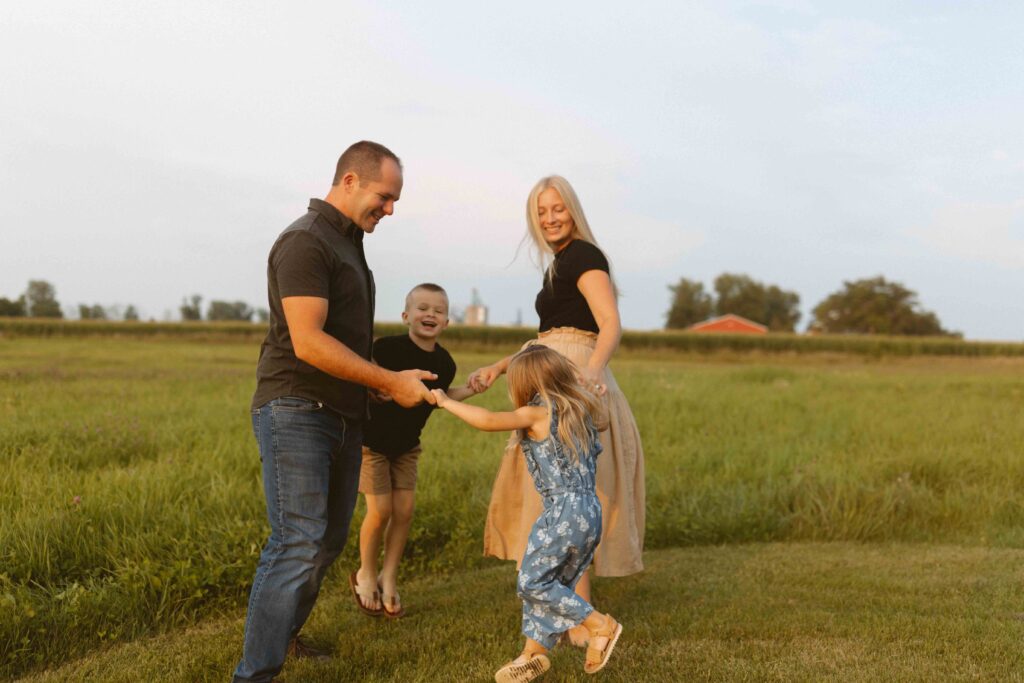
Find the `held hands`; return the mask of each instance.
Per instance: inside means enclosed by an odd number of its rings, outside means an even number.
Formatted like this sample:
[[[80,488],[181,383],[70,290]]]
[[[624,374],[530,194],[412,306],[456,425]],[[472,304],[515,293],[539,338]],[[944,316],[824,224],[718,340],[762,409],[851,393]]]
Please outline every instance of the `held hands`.
[[[490,365],[478,369],[470,374],[467,383],[476,393],[481,393],[487,390],[500,375],[500,370],[494,365]]]
[[[391,383],[387,388],[387,392],[396,403],[403,407],[412,407],[424,401],[434,405],[435,400],[429,389],[423,384],[423,380],[432,380],[438,377],[433,373],[421,370],[412,369],[394,373],[394,377]]]
[[[431,402],[440,408],[444,408],[449,401],[452,401],[442,389],[434,389],[430,392],[434,400]]]

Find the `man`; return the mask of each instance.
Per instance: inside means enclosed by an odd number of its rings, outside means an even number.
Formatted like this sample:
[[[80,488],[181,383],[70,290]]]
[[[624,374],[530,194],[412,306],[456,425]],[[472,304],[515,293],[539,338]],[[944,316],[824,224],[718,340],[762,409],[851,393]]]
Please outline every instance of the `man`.
[[[402,407],[433,399],[422,381],[436,376],[423,370],[388,371],[370,362],[375,288],[361,245],[365,233],[372,233],[381,219],[393,213],[403,186],[401,161],[383,145],[365,141],[350,146],[339,159],[332,188],[324,200],[311,199],[308,213],[282,232],[270,252],[268,267],[270,329],[261,348],[251,415],[262,462],[263,482],[271,533],[260,557],[249,601],[243,655],[235,673],[235,681],[268,681],[281,670],[288,650],[314,605],[324,573],[344,547],[356,499],[361,459],[362,423],[367,414],[367,386],[389,396]]]

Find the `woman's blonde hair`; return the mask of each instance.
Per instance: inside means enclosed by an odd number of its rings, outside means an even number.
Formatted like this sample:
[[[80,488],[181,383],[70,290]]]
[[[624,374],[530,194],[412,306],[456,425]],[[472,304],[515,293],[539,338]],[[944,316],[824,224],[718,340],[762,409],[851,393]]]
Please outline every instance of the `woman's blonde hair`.
[[[542,271],[546,270],[549,280],[554,277],[556,268],[554,259],[555,253],[544,237],[544,233],[540,224],[538,206],[538,198],[541,193],[549,189],[556,189],[574,222],[573,239],[580,239],[600,248],[590,228],[578,197],[568,180],[558,175],[550,175],[539,180],[533,187],[528,196],[526,208],[527,224],[527,237],[532,240],[538,259],[538,263]],[[618,291],[612,277],[612,286],[617,295]],[[611,266],[609,260],[609,271]]]
[[[514,405],[518,408],[528,404],[537,394],[549,412],[554,411],[558,414],[558,438],[572,460],[578,461],[579,454],[592,449],[595,434],[588,428],[588,421],[599,431],[607,428],[607,412],[602,401],[579,383],[577,366],[556,351],[539,344],[534,344],[517,353],[511,360],[507,370],[507,384],[510,397]],[[525,430],[519,430],[517,434],[520,441],[525,435]]]

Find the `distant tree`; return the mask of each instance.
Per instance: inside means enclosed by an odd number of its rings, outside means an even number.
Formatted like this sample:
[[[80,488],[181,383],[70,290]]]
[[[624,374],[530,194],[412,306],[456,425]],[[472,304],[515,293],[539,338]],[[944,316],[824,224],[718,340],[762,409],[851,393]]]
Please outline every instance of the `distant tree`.
[[[214,300],[210,302],[207,312],[207,320],[214,321],[250,321],[254,313],[253,309],[243,301],[229,302]]]
[[[180,308],[181,319],[184,321],[196,321],[201,320],[201,303],[202,299],[201,295],[193,294],[190,299],[184,299]]]
[[[713,285],[716,294],[715,309],[716,315],[732,314],[741,316],[759,323],[766,323],[763,319],[766,306],[766,298],[764,286],[746,275],[740,274],[723,273],[716,278]]]
[[[125,308],[124,314],[124,321],[139,321],[139,315],[137,310],[134,305],[130,304]]]
[[[667,287],[672,293],[672,304],[667,314],[666,329],[680,329],[688,327],[693,324],[708,319],[713,309],[713,302],[711,296],[705,291],[702,283],[681,278],[678,284]]]
[[[773,285],[767,288],[765,294],[765,312],[766,324],[770,330],[789,331],[794,331],[800,317],[799,306],[800,300],[799,295],[794,292],[785,291]]]
[[[874,278],[851,281],[845,281],[842,289],[831,294],[814,308],[810,329],[828,333],[866,333],[900,335],[957,335],[943,329],[935,314],[921,309],[915,292],[896,282],[888,282],[882,275]]]
[[[269,311],[265,308],[258,308],[255,312],[258,322],[265,323],[269,321]]]
[[[26,303],[26,311],[29,317],[52,318],[63,318],[63,314],[59,303],[56,299],[56,294],[54,286],[45,280],[30,280],[24,296]]]
[[[0,317],[24,317],[26,314],[26,306],[25,297],[22,296],[15,300],[11,300],[6,298],[0,298]]]
[[[83,304],[78,305],[80,319],[85,320],[107,320],[108,318],[107,312],[101,305],[97,304],[90,306]]]
[[[786,291],[774,285],[768,287],[746,275],[723,273],[714,280],[714,288],[717,295],[714,306],[715,313],[719,315],[734,314],[765,325],[774,331],[793,331],[799,319],[799,295],[794,292]]]

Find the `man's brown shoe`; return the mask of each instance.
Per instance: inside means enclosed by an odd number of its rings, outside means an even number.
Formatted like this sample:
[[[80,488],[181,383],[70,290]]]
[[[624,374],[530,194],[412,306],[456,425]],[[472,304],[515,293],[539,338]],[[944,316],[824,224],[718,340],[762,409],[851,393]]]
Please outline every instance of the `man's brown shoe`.
[[[317,661],[328,661],[331,657],[328,651],[316,648],[311,646],[303,639],[297,636],[290,642],[288,650],[288,656],[300,659],[313,659]]]

